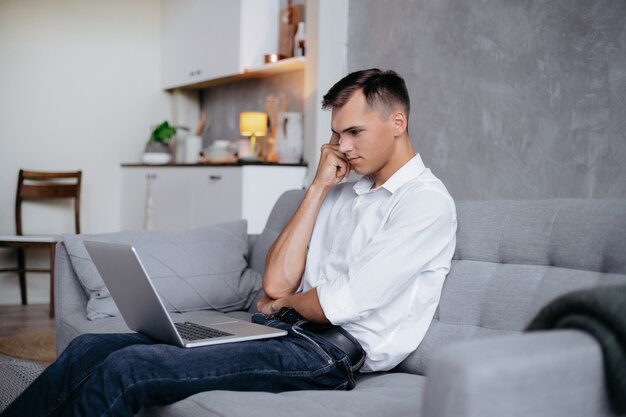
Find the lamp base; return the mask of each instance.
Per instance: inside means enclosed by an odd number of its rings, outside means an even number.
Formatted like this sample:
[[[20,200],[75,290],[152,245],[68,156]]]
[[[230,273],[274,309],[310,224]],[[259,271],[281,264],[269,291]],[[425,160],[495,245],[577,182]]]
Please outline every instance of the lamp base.
[[[250,162],[255,162],[260,161],[260,158],[257,156],[244,156],[237,158],[241,161]]]

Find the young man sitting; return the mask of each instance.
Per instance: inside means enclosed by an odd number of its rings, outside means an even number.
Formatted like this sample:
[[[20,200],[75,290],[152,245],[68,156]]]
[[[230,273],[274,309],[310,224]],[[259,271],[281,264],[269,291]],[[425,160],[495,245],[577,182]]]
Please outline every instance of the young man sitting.
[[[48,415],[63,416],[117,415],[131,416],[141,408],[172,403],[199,392],[211,390],[251,390],[272,392],[313,389],[353,389],[354,373],[390,370],[417,348],[432,320],[455,247],[456,216],[454,203],[443,184],[427,169],[413,149],[408,132],[409,96],[403,79],[394,72],[372,69],[351,73],[332,87],[324,98],[323,107],[332,109],[331,138],[322,148],[316,175],[296,212],[270,250],[262,286],[266,294],[257,304],[260,313],[253,317],[254,322],[288,330],[285,337],[187,349],[161,344],[141,334],[80,335],[4,412],[2,416]],[[355,183],[342,182],[352,170],[363,177]]]

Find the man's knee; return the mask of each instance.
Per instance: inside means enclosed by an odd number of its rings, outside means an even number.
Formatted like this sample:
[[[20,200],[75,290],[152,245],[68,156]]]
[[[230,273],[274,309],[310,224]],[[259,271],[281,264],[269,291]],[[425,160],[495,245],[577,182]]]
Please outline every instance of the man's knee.
[[[80,349],[78,350],[88,349],[92,346],[100,343],[99,338],[102,335],[94,334],[81,334],[74,338],[67,346],[66,350],[75,350]]]
[[[153,347],[145,345],[133,345],[121,349],[110,354],[103,363],[103,368],[112,376],[120,376],[128,373],[133,374],[133,369],[140,369],[144,373],[154,367],[158,367],[161,360]]]

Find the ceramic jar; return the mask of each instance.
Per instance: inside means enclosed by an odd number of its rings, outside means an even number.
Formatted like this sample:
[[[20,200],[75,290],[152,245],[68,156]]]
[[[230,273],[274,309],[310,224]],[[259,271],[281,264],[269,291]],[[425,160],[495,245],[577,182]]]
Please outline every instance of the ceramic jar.
[[[280,163],[300,163],[302,158],[303,150],[303,114],[298,112],[282,112],[278,114],[278,122],[276,132],[276,150],[278,157]]]

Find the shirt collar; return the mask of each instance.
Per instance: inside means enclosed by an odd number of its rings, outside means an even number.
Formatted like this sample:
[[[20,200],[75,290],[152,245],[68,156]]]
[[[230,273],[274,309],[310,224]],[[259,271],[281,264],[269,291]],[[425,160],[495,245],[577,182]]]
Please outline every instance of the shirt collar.
[[[384,188],[392,194],[396,191],[403,185],[419,176],[426,169],[419,154],[417,154],[398,170],[383,184],[375,189],[371,189],[374,183],[374,178],[370,175],[365,176],[355,183],[353,189],[357,195],[375,191],[381,188]]]

